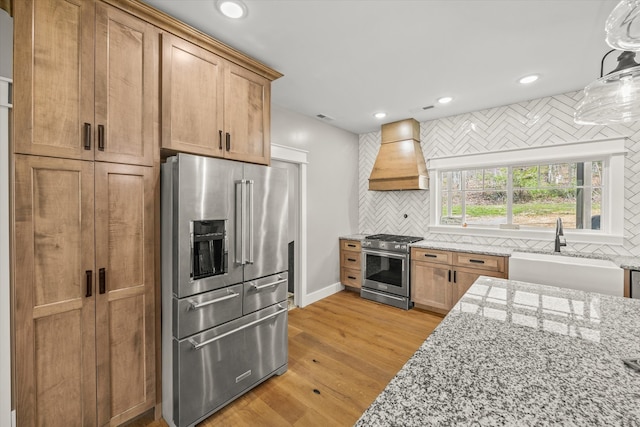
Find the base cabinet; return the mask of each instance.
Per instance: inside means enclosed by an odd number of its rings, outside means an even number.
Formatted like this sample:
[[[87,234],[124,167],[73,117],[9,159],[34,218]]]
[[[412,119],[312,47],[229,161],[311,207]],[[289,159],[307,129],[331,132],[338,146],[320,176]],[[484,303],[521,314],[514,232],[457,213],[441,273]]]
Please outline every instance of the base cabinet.
[[[412,248],[411,255],[411,295],[412,301],[420,306],[438,311],[447,311],[451,309],[481,275],[500,278],[507,278],[505,257],[473,254],[418,248]]]
[[[355,288],[361,288],[362,281],[361,262],[361,242],[356,240],[340,240],[340,280],[343,285]]]

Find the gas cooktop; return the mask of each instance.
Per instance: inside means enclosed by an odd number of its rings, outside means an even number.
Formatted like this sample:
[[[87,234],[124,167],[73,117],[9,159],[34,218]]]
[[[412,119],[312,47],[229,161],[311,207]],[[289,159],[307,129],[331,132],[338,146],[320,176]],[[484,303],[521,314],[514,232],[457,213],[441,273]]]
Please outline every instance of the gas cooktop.
[[[375,235],[368,236],[364,239],[368,240],[372,240],[385,242],[402,243],[413,243],[424,239],[421,237],[409,236],[386,234],[377,234]]]

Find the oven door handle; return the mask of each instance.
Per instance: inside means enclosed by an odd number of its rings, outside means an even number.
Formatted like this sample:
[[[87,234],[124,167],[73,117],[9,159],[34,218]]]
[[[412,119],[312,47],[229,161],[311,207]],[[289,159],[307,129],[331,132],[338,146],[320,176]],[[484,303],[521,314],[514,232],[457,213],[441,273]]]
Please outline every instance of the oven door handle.
[[[365,254],[368,254],[382,256],[391,258],[400,259],[404,261],[407,257],[407,254],[399,254],[390,252],[378,251],[368,249],[364,249],[361,251]]]
[[[377,295],[387,298],[393,299],[399,301],[403,301],[403,302],[407,299],[391,295],[387,293],[376,292],[376,291],[366,288],[368,289],[363,288],[361,292],[368,292]]]

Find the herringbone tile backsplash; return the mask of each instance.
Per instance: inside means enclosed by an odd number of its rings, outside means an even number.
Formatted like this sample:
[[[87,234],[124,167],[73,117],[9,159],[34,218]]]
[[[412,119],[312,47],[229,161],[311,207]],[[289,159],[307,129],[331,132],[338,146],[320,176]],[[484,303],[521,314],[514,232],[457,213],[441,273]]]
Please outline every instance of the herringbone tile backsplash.
[[[569,250],[597,253],[640,256],[640,124],[605,126],[589,126],[577,125],[572,121],[575,107],[582,97],[582,91],[578,91],[445,118],[421,122],[421,145],[426,159],[455,155],[486,152],[525,147],[551,145],[563,143],[624,136],[629,138],[626,145],[628,151],[625,161],[625,198],[624,213],[625,223],[624,246],[579,244],[568,242]],[[379,131],[359,135],[359,227],[361,233],[388,233],[421,236],[434,241],[466,242],[524,248],[551,249],[552,242],[533,240],[450,235],[437,233],[429,233],[429,191],[392,191],[380,192],[368,191],[368,179],[379,149],[381,135]]]

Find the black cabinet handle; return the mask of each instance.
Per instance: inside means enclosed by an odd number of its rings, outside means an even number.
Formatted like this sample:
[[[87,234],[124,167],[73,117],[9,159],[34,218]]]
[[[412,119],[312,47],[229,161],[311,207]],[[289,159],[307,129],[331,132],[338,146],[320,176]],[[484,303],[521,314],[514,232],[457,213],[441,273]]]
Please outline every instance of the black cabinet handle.
[[[356,262],[356,259],[350,258],[346,259],[351,262]]]
[[[451,282],[451,270],[448,270],[448,282]]]
[[[92,296],[92,270],[88,270],[85,272],[86,278],[86,292],[85,297],[89,298],[90,297]]]
[[[483,260],[469,259],[469,262],[474,263],[483,264],[486,262]]]
[[[437,258],[437,255],[433,254],[424,254],[425,257],[433,258]]]
[[[453,282],[456,283],[457,283],[457,275],[456,273],[458,272],[454,271],[453,278]]]
[[[98,150],[103,151],[104,151],[105,145],[105,130],[104,125],[98,125]]]
[[[105,268],[100,268],[99,271],[99,293],[103,295],[106,291],[106,272]]]
[[[353,244],[349,244],[346,246],[354,248],[357,246]]]
[[[219,130],[219,150],[222,150],[223,149],[222,144],[222,132],[223,134],[222,130]]]
[[[89,123],[84,123],[83,128],[84,132],[84,149],[86,150],[90,150],[91,148],[91,140],[92,136],[91,131],[91,124]]]
[[[348,276],[349,279],[356,280],[356,277],[352,276]]]
[[[230,151],[231,143],[231,136],[229,132],[226,132],[226,151]]]

